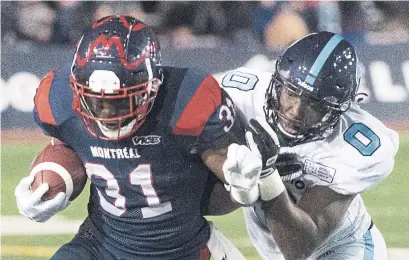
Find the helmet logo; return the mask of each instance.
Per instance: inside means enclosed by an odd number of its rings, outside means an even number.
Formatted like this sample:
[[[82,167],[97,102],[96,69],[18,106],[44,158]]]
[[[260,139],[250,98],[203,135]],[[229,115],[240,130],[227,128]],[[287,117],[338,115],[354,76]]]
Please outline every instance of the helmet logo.
[[[97,21],[96,21],[92,24],[92,28],[94,29],[102,25],[106,22],[111,21],[114,19],[119,19],[119,21],[125,28],[130,29],[132,25],[132,31],[137,31],[147,26],[143,23],[133,24],[129,24],[129,23],[124,16],[109,16]]]
[[[150,46],[147,46],[147,50],[145,49],[141,54],[139,58],[133,62],[127,61],[125,57],[125,53],[121,39],[117,36],[112,36],[111,38],[107,39],[106,35],[102,34],[97,37],[95,41],[89,47],[85,57],[81,58],[77,50],[76,57],[76,61],[78,65],[82,67],[87,64],[87,63],[91,57],[95,57],[99,55],[105,55],[114,44],[117,50],[120,61],[124,68],[131,70],[136,69],[144,60],[150,56]],[[101,46],[102,50],[97,47]]]
[[[314,92],[315,88],[314,90],[314,87],[303,81],[298,78],[296,78],[297,84],[308,91],[313,92]]]
[[[104,93],[109,94],[113,94],[115,89],[116,90],[120,89],[120,81],[119,79],[113,71],[103,70],[94,70],[89,79],[89,87],[93,90],[91,91],[99,93],[102,90],[104,90]]]

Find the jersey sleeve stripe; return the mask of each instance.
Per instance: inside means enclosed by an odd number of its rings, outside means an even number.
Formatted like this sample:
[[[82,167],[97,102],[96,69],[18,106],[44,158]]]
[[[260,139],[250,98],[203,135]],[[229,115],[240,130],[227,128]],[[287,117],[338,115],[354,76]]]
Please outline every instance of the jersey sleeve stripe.
[[[336,35],[329,40],[315,61],[310,70],[309,73],[306,78],[305,81],[306,82],[312,86],[313,86],[317,77],[325,63],[331,54],[335,49],[340,42],[344,39],[342,36]]]
[[[180,106],[174,109],[178,112],[173,115],[179,115],[177,121],[173,124],[172,131],[173,134],[199,136],[202,132],[211,115],[217,110],[221,103],[221,90],[216,80],[212,76],[208,75],[201,83],[193,95],[192,94],[190,100],[184,100],[186,105]]]
[[[56,87],[51,87],[49,95],[49,102],[57,125],[61,124],[66,120],[76,114],[75,113],[72,108],[73,104],[73,92],[70,86],[70,67],[67,66],[62,68],[55,72],[55,74],[52,85]]]
[[[56,125],[56,123],[51,107],[49,100],[49,96],[53,80],[56,70],[56,69],[47,74],[41,81],[36,93],[34,100],[36,111],[37,109],[38,116],[41,121],[41,122],[46,123],[52,125]]]
[[[187,70],[183,80],[180,86],[176,101],[175,103],[174,110],[171,117],[170,124],[171,128],[173,129],[182,113],[192,97],[195,93],[204,79],[205,79],[208,74],[200,71],[190,69]]]

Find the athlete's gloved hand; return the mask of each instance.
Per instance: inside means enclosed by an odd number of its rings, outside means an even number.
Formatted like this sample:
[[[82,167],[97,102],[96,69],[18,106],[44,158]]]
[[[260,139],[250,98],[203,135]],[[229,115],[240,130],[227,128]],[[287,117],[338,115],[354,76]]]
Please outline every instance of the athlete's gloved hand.
[[[223,171],[226,182],[229,184],[228,188],[233,199],[240,204],[245,206],[253,204],[259,197],[258,181],[260,176],[262,165],[261,158],[257,150],[254,152],[244,145],[240,145],[233,143],[228,147],[227,158],[223,165]]]
[[[298,157],[293,148],[289,147],[281,147],[280,152],[276,161],[276,167],[280,175],[282,182],[286,182],[290,181],[299,177],[303,174],[302,169],[303,171],[303,164]]]
[[[262,169],[261,176],[265,176],[269,174],[273,173],[276,168],[275,164],[279,153],[279,145],[278,138],[274,131],[268,132],[267,133],[266,129],[271,128],[263,122],[261,123],[266,125],[263,127],[260,122],[254,119],[251,119],[249,124],[250,128],[246,136],[246,140],[248,145],[252,151],[257,151],[260,155],[262,159]]]
[[[281,179],[276,166],[276,161],[280,150],[278,138],[276,134],[270,126],[264,121],[260,122],[254,119],[250,119],[250,131],[251,135],[246,135],[247,142],[251,150],[255,152],[257,150],[261,157],[263,162],[262,171],[259,182],[260,199],[264,201],[272,200],[284,191],[285,187]]]
[[[65,209],[70,204],[69,197],[67,197],[65,193],[60,193],[54,198],[50,200],[44,201],[41,200],[41,197],[48,191],[49,187],[46,183],[42,184],[34,191],[30,191],[30,186],[34,179],[34,176],[30,176],[32,175],[23,178],[15,189],[15,195],[17,202],[19,213],[37,222],[45,222],[54,215],[59,212]]]

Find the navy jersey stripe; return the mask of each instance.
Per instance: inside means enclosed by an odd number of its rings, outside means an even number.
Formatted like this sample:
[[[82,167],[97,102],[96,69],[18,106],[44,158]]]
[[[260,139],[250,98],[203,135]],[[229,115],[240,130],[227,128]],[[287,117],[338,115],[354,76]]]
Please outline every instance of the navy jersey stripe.
[[[314,85],[316,78],[330,55],[336,47],[344,38],[338,35],[335,35],[330,39],[324,47],[312,66],[309,72],[310,75],[307,75],[305,82],[311,85]]]
[[[177,97],[173,113],[171,117],[170,124],[171,129],[173,129],[184,110],[202,82],[209,74],[205,72],[199,70],[189,69],[186,73],[184,78],[181,84]]]
[[[56,71],[52,84],[49,95],[49,102],[57,125],[61,125],[65,121],[75,115],[75,113],[72,108],[73,96],[73,92],[70,86],[70,69],[68,65]]]

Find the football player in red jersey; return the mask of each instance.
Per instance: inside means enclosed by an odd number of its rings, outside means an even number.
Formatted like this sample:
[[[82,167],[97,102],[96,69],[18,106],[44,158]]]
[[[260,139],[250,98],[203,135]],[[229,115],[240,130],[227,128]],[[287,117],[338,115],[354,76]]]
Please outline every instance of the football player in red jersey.
[[[209,249],[215,259],[241,259],[241,255],[203,216],[209,191],[213,186],[210,180],[213,174],[232,186],[232,191],[238,194],[243,191],[256,193],[249,201],[240,201],[246,205],[259,197],[257,183],[262,164],[259,155],[244,145],[244,124],[231,99],[212,76],[197,69],[169,67],[161,65],[161,53],[159,43],[149,27],[135,18],[123,16],[109,16],[96,21],[80,40],[71,66],[64,66],[54,70],[44,77],[35,96],[34,118],[39,126],[48,135],[70,146],[83,161],[91,184],[91,189],[87,217],[74,239],[60,248],[52,259],[198,259],[210,259]],[[15,192],[20,213],[38,222],[43,222],[70,205],[68,199],[63,192],[50,201],[41,201],[41,197],[49,189],[46,183],[33,192],[28,188],[34,177],[30,176],[22,179]],[[226,160],[228,152],[237,154],[240,162]]]

